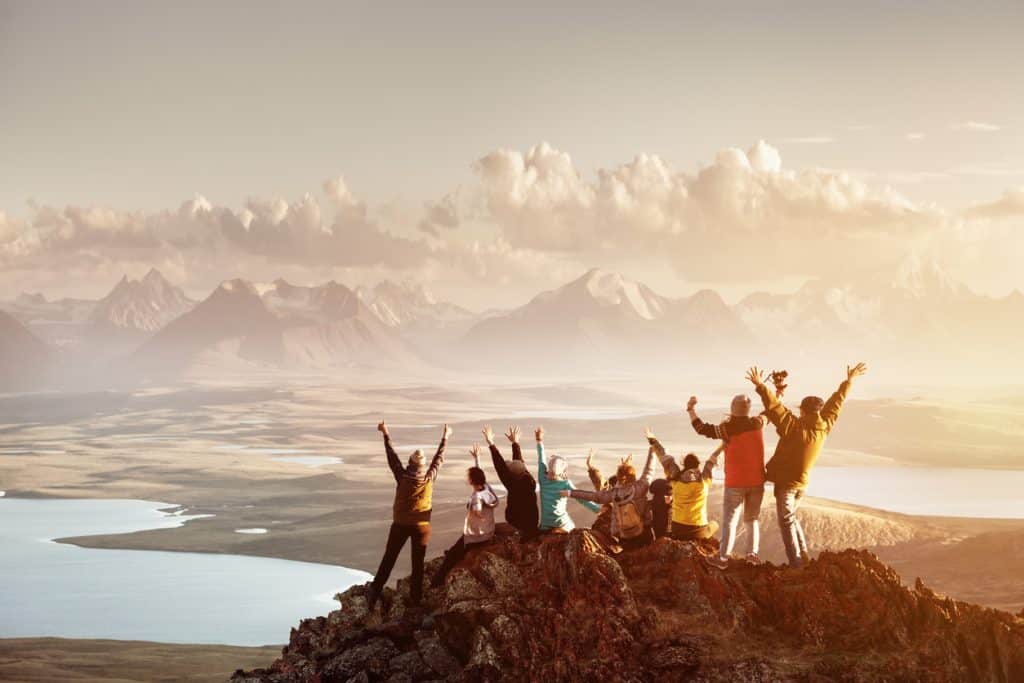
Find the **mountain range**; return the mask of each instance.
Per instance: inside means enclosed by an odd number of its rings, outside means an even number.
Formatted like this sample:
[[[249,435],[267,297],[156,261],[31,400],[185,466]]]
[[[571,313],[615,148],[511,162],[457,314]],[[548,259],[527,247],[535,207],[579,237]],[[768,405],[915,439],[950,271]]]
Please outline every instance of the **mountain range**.
[[[663,374],[668,367],[710,371],[756,359],[778,366],[834,365],[855,358],[879,359],[906,372],[926,372],[932,363],[942,363],[942,373],[1004,375],[1019,365],[1015,351],[1024,318],[1024,296],[1017,292],[999,299],[977,294],[948,276],[934,262],[910,257],[892,271],[870,273],[838,282],[810,281],[792,294],[752,293],[731,307],[712,289],[673,299],[618,274],[595,269],[516,308],[479,314],[434,297],[420,285],[388,282],[354,289],[333,281],[317,286],[296,285],[281,279],[262,285],[239,279],[225,281],[205,299],[196,303],[154,269],[139,280],[124,278],[100,301],[77,299],[48,300],[41,294],[23,294],[2,308],[41,344],[51,361],[123,369],[168,379],[198,369],[262,367],[328,370],[334,368],[441,368],[514,374]],[[33,346],[23,334],[10,334],[0,361],[12,365],[21,345]]]

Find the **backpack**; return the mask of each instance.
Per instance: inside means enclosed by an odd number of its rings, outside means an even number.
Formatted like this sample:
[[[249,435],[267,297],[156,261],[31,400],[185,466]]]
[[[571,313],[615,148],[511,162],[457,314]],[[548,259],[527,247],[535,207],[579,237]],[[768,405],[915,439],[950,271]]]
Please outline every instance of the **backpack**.
[[[644,521],[634,501],[635,488],[631,487],[627,497],[613,499],[612,504],[620,539],[630,539],[638,537],[644,532],[645,526]]]

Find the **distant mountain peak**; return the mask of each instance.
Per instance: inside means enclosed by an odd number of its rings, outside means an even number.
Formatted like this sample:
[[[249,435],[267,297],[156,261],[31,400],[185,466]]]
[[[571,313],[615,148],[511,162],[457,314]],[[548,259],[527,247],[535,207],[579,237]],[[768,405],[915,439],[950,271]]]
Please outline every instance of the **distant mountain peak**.
[[[643,284],[626,278],[619,273],[606,271],[599,268],[592,268],[579,278],[556,292],[582,291],[587,297],[602,306],[619,307],[630,310],[643,319],[652,320],[662,316],[665,306],[665,301]]]
[[[125,274],[107,296],[98,302],[90,317],[91,322],[122,328],[151,332],[159,329],[175,318],[190,310],[194,304],[181,289],[169,283],[156,268],[151,268],[141,280],[131,280]]]
[[[965,288],[947,273],[934,258],[923,256],[915,251],[907,255],[898,265],[892,282],[895,287],[905,291],[918,298],[930,296],[953,295],[962,294]]]

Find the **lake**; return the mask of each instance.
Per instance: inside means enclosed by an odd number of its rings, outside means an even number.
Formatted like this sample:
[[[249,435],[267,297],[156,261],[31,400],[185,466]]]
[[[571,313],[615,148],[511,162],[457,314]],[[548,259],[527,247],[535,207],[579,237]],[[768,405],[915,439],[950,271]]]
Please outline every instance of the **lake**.
[[[875,467],[817,467],[812,470],[807,495],[907,514],[958,517],[997,518],[1024,518],[1024,470],[1006,470],[924,467],[879,466]]]
[[[55,538],[127,532],[178,526],[189,518],[159,511],[174,506],[156,502],[129,500],[55,500],[0,497],[0,637],[46,636],[145,640],[175,643],[216,643],[251,646],[286,642],[290,628],[303,618],[324,615],[338,606],[332,595],[373,578],[364,572],[335,566],[247,556],[85,548],[51,541]]]

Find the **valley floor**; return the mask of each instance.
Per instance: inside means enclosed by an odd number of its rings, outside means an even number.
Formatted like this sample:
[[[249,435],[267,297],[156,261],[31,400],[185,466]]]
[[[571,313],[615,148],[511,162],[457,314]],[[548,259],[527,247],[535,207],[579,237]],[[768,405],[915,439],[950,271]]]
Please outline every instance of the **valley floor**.
[[[176,645],[131,641],[96,640],[47,638],[27,638],[23,639],[0,639],[0,680],[7,681],[50,683],[54,681],[66,681],[78,683],[123,683],[138,681],[153,683],[189,681],[199,683],[225,681],[238,668],[255,667],[277,657],[282,649],[278,646],[253,648],[210,645]]]
[[[393,487],[375,424],[386,417],[401,455],[417,447],[432,451],[447,420],[456,430],[435,494],[434,533],[430,555],[436,556],[459,536],[466,492],[462,474],[470,463],[467,451],[487,423],[500,433],[509,422],[522,426],[526,458],[532,464],[532,427],[543,423],[551,452],[568,454],[576,484],[585,483],[584,459],[588,447],[596,448],[598,464],[609,470],[628,451],[639,461],[647,453],[641,430],[649,423],[674,454],[688,449],[706,455],[715,445],[696,436],[680,411],[647,387],[622,385],[390,385],[283,383],[276,381],[243,387],[204,385],[143,392],[0,397],[0,487],[8,496],[145,499],[186,506],[189,514],[209,515],[178,528],[69,539],[81,546],[244,554],[335,564],[373,572],[376,567],[390,520]],[[1024,608],[1024,520],[971,519],[910,516],[810,498],[804,509],[805,527],[816,550],[865,546],[896,568],[908,584],[919,577],[936,590],[964,600],[1016,612]],[[914,402],[853,400],[848,405],[821,465],[954,465],[968,459],[976,466],[1024,469],[1017,452],[1006,447],[1017,435],[1024,403],[1007,403],[1015,414],[995,420],[984,408]],[[0,640],[0,680],[220,680],[235,668],[273,659],[273,648],[258,649],[119,643],[113,656],[110,641]],[[776,562],[782,558],[770,496],[763,507],[765,557]],[[731,387],[701,399],[708,406],[725,405]],[[579,525],[590,524],[591,514],[574,505],[572,513]],[[716,487],[709,509],[715,518],[720,517],[720,487]],[[268,530],[260,536],[236,532],[254,527]],[[721,410],[709,407],[701,412],[715,420]],[[404,555],[394,576],[406,574]],[[313,457],[313,467],[293,458]]]

